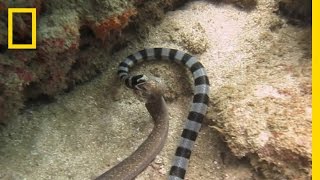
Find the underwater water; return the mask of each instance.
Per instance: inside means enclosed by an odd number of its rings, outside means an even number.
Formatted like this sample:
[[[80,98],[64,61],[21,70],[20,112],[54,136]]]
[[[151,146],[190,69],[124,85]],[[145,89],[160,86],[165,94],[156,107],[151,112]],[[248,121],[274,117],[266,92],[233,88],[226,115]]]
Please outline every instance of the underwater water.
[[[147,24],[146,29],[124,47],[112,54],[100,47],[93,45],[91,37],[93,32],[84,28],[80,33],[73,29],[65,33],[79,33],[86,36],[80,46],[83,59],[99,59],[97,66],[106,66],[98,76],[74,87],[70,92],[60,93],[49,103],[31,104],[26,107],[1,130],[0,143],[0,179],[93,179],[113,166],[132,153],[145,139],[152,129],[153,122],[144,105],[144,101],[118,81],[117,72],[118,65],[126,56],[146,47],[165,47],[178,49],[194,54],[206,69],[211,84],[210,103],[205,122],[197,139],[186,176],[190,179],[276,179],[267,168],[264,175],[268,178],[263,178],[255,169],[265,165],[257,163],[257,156],[268,157],[265,153],[269,147],[288,150],[290,156],[300,156],[307,161],[311,155],[311,27],[292,26],[274,12],[275,1],[263,0],[258,3],[256,8],[250,11],[242,10],[230,4],[217,4],[207,1],[191,1],[176,10],[167,12],[163,20],[156,25]],[[166,179],[177,144],[187,116],[192,95],[192,85],[189,72],[175,64],[165,63],[145,63],[134,69],[135,74],[142,73],[161,78],[168,87],[165,95],[168,105],[170,121],[168,138],[164,148],[152,163],[135,179]],[[281,165],[273,167],[280,172],[279,177],[309,177],[308,172],[291,169],[286,175],[282,159],[271,153],[270,162]],[[78,19],[71,14],[65,17],[60,20],[72,24]],[[72,47],[73,39],[68,39],[67,47]],[[296,147],[300,147],[301,152],[290,152]],[[57,60],[66,63],[70,63],[58,56]],[[64,69],[61,62],[61,67],[51,67]],[[88,65],[83,61],[82,67]]]

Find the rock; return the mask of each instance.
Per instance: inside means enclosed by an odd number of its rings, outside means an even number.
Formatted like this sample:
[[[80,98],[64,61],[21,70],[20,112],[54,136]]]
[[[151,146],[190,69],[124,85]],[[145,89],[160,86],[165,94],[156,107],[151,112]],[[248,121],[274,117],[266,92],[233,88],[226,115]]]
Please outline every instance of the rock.
[[[32,7],[37,9],[37,50],[7,50],[7,31],[1,31],[0,36],[0,55],[5,61],[0,61],[0,84],[3,90],[0,93],[0,107],[2,108],[0,117],[2,122],[23,107],[24,101],[31,98],[35,99],[40,95],[44,95],[53,96],[62,91],[75,84],[89,80],[106,68],[112,52],[120,46],[124,46],[127,41],[135,35],[135,31],[129,31],[129,24],[139,25],[147,22],[144,15],[148,14],[148,22],[156,21],[161,19],[164,11],[172,8],[184,2],[184,0],[173,0],[141,1],[118,0],[110,1],[95,0],[85,1],[59,1],[47,0],[49,1],[35,0],[30,1],[23,0],[7,3],[9,1],[4,1],[0,6],[5,10],[1,10],[1,15],[7,18],[7,8],[20,7],[28,8]],[[31,23],[30,17],[18,13],[14,15],[13,22],[14,30],[14,41],[24,44],[30,40]],[[6,29],[7,19],[5,18],[0,20],[0,27]],[[105,49],[105,54],[99,53],[96,49]]]
[[[298,32],[294,42],[300,45],[291,48],[292,52],[286,52],[279,49],[279,52],[273,55],[262,52],[255,54],[256,62],[234,72],[229,77],[231,82],[220,89],[214,97],[214,108],[209,111],[209,119],[213,119],[217,122],[218,126],[232,152],[238,157],[249,157],[252,165],[268,179],[311,179],[312,146],[311,129],[312,131],[311,108],[311,61],[309,55],[296,54],[297,58],[291,58],[290,53],[294,52],[294,48],[299,48],[304,47],[307,51],[304,53],[309,54],[308,49],[311,44],[311,36]],[[280,44],[286,43],[291,39],[280,35],[279,39],[270,41],[276,47],[280,47]],[[266,45],[268,41],[265,41],[263,45]],[[218,117],[213,115],[218,113]]]

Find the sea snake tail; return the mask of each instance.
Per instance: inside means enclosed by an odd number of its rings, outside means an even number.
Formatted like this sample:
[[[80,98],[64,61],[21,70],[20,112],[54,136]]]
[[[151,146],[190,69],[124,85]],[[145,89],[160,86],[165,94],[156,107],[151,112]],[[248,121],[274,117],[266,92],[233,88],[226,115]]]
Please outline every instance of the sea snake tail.
[[[204,117],[206,113],[209,100],[209,81],[205,69],[201,63],[197,61],[195,57],[193,56],[178,50],[165,48],[148,48],[150,49],[145,49],[128,56],[124,61],[120,63],[119,67],[118,74],[121,80],[125,82],[126,86],[133,89],[139,89],[141,84],[146,83],[146,77],[143,75],[129,76],[129,68],[133,67],[136,64],[144,61],[155,60],[167,60],[176,62],[176,63],[185,65],[191,72],[193,76],[194,80],[194,94],[193,99],[189,113],[186,122],[185,126],[182,133],[180,143],[175,153],[175,157],[169,173],[169,180],[177,180],[184,179],[186,171],[193,147],[201,126]]]

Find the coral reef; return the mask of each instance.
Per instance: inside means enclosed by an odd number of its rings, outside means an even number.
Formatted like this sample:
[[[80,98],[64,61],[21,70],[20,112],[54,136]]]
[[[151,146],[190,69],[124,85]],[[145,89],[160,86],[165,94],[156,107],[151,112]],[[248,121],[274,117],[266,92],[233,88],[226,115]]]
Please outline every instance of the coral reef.
[[[131,31],[127,28],[130,22],[137,27],[139,22],[148,23],[141,16],[147,12],[149,17],[148,22],[152,22],[161,19],[164,11],[169,9],[185,1],[173,0],[141,1],[130,1],[126,0],[114,1],[93,0],[89,1],[65,1],[19,0],[7,4],[5,0],[0,6],[5,10],[1,11],[0,28],[7,29],[7,8],[16,7],[33,7],[37,8],[37,50],[7,50],[7,31],[0,31],[0,55],[2,60],[0,63],[0,109],[0,122],[2,122],[22,108],[25,101],[31,98],[34,99],[42,95],[52,97],[63,90],[73,87],[74,84],[85,81],[98,74],[102,70],[107,67],[108,59],[94,58],[98,56],[106,56],[119,47],[123,46],[130,36],[122,34],[134,34],[135,30]],[[14,14],[13,29],[14,38],[14,43],[27,44],[30,42],[31,22],[30,16],[23,14]],[[105,48],[106,54],[98,54],[92,47]]]
[[[103,41],[105,41],[107,37],[109,37],[111,32],[114,31],[120,33],[122,29],[128,25],[129,19],[131,17],[136,15],[137,13],[135,9],[128,9],[127,11],[119,15],[114,16],[107,19],[101,22],[89,22],[89,25],[93,31],[96,37],[97,38]]]

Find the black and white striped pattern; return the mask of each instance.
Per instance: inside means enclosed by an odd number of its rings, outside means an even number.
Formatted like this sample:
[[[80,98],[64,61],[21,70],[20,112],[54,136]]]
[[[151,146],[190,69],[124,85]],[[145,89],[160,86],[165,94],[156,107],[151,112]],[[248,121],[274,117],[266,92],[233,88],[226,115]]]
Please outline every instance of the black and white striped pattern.
[[[172,61],[184,65],[192,72],[194,80],[194,95],[193,100],[190,111],[188,115],[184,129],[181,136],[181,140],[179,145],[175,153],[175,158],[173,164],[169,173],[169,180],[179,180],[184,178],[193,147],[202,123],[202,121],[206,113],[209,99],[208,92],[209,94],[209,81],[205,69],[201,63],[197,61],[195,57],[181,51],[173,49],[161,48],[151,48],[149,49],[145,49],[138,52],[127,57],[124,61],[120,63],[119,67],[118,74],[121,80],[125,82],[126,86],[130,88],[137,89],[139,84],[143,84],[146,80],[144,75],[130,76],[128,73],[130,68],[139,62],[152,60],[161,59]]]

